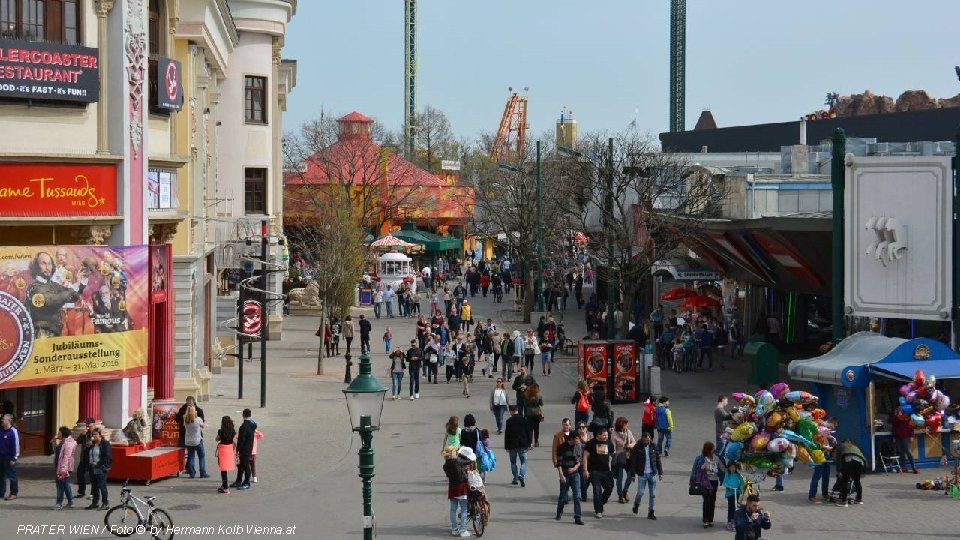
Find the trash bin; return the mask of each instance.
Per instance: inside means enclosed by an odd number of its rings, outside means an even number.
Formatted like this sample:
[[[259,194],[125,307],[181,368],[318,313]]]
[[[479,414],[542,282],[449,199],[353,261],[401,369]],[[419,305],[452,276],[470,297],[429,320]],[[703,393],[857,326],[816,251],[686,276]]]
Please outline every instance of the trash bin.
[[[778,380],[780,376],[779,371],[779,351],[772,345],[768,343],[760,341],[751,341],[745,345],[743,353],[748,363],[748,383],[756,385],[760,387],[766,387],[772,384]]]

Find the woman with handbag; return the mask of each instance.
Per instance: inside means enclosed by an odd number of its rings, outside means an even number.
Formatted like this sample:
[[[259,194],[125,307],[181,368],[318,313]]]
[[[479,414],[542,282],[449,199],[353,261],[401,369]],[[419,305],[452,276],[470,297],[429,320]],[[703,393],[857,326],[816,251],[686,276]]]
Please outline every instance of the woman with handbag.
[[[534,447],[539,447],[539,437],[540,425],[544,418],[542,414],[543,399],[540,393],[540,387],[536,382],[527,387],[524,393],[525,415],[530,426],[532,435],[531,439]]]
[[[632,479],[628,466],[630,459],[630,454],[636,443],[635,437],[629,428],[627,418],[621,416],[616,419],[611,436],[611,441],[614,445],[614,453],[612,463],[619,503],[624,504],[629,502],[629,489]],[[623,478],[624,474],[626,478],[624,482]]]
[[[582,380],[577,383],[577,389],[571,401],[575,406],[575,423],[578,424],[582,423],[589,424],[590,418],[591,396],[587,382]]]
[[[701,495],[703,499],[702,514],[703,528],[713,527],[713,523],[717,491],[719,484],[718,470],[720,461],[714,452],[716,447],[713,442],[707,441],[703,445],[701,454],[695,460],[691,471],[689,493],[691,495]]]

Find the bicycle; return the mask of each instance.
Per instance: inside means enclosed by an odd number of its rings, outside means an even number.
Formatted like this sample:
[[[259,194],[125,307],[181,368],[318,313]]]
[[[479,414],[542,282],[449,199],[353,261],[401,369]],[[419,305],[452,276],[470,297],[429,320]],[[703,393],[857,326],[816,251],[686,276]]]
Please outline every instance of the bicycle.
[[[156,540],[171,540],[174,536],[172,519],[168,513],[154,504],[155,497],[140,498],[132,494],[131,488],[127,487],[129,480],[123,483],[120,499],[120,504],[109,509],[104,518],[104,525],[108,527],[110,533],[119,537],[129,537],[135,533],[140,534],[149,533]]]
[[[491,511],[491,506],[482,490],[475,490],[471,489],[470,495],[468,497],[468,514],[471,518],[474,531],[477,537],[482,537],[488,524]]]

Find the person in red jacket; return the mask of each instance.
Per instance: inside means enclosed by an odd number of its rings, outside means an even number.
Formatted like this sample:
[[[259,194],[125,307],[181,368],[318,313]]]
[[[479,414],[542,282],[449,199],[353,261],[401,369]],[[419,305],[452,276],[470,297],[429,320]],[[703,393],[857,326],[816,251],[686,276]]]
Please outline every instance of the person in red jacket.
[[[641,433],[648,433],[652,439],[654,436],[654,432],[656,424],[656,396],[650,395],[643,404],[642,427]]]
[[[903,414],[899,406],[892,415],[891,421],[892,425],[892,437],[895,443],[901,468],[901,472],[906,472],[908,462],[910,468],[914,474],[918,473],[911,451],[911,441],[914,436],[914,428],[910,422],[909,415]]]
[[[486,297],[490,284],[490,277],[489,273],[485,272],[480,276],[479,282],[481,289],[483,297]]]

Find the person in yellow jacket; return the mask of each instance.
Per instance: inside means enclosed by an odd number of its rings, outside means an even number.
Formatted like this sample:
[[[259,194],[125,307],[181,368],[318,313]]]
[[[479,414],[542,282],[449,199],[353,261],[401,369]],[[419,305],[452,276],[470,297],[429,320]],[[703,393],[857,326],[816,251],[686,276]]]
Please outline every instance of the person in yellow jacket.
[[[655,409],[655,424],[658,435],[658,440],[657,444],[658,450],[664,457],[668,457],[670,448],[672,443],[672,432],[674,428],[674,423],[671,410],[669,408],[669,399],[665,396],[661,396]]]
[[[469,332],[472,322],[472,307],[469,303],[469,301],[465,299],[462,306],[461,311],[461,327],[464,331]]]

